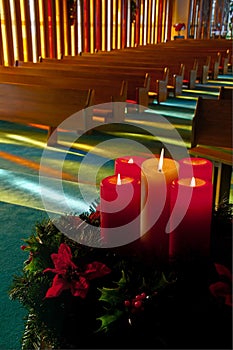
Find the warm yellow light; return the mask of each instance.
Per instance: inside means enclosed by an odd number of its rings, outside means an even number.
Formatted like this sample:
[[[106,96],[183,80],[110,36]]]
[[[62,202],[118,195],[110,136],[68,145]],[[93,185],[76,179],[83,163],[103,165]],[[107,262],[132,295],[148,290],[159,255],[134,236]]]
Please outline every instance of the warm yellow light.
[[[35,13],[34,0],[30,0],[29,4],[30,12],[31,31],[32,45],[33,62],[37,62],[38,60],[37,49],[37,45],[36,40],[37,42],[36,35],[36,24]]]
[[[144,21],[143,36],[143,44],[146,45],[147,43],[147,24],[148,8],[148,0],[145,0],[144,5],[144,19],[143,23]]]
[[[55,4],[56,20],[56,30],[57,42],[56,40],[57,48],[57,58],[60,59],[62,55],[61,48],[61,36],[60,19],[60,11],[59,0],[56,0]]]
[[[3,0],[0,0],[1,16],[0,18],[1,22],[2,39],[3,45],[3,55],[4,65],[7,66],[9,65],[8,50],[7,40],[6,29],[6,22],[4,8],[3,4]]]
[[[90,0],[90,52],[93,53],[94,53],[95,48],[94,45],[95,41],[94,28],[94,3],[93,1],[95,0]]]
[[[63,17],[64,21],[63,19],[64,29],[64,55],[67,56],[68,54],[68,32],[67,27],[68,29],[67,15],[68,17],[67,10],[67,0],[63,0],[63,12],[64,16]]]
[[[39,3],[39,13],[40,29],[40,33],[41,49],[41,55],[42,57],[46,57],[45,45],[44,30],[44,13],[43,4],[43,0],[39,0],[38,5]]]
[[[139,44],[142,45],[143,43],[143,11],[144,7],[143,6],[143,2],[141,2],[140,11],[140,31],[139,40],[140,40]]]
[[[113,14],[112,25],[112,49],[115,49],[116,47],[116,21],[117,17],[115,16],[117,16],[116,5],[116,0],[113,0],[112,2],[113,6],[112,10]]]
[[[21,19],[22,27],[22,31],[23,47],[24,61],[28,61],[28,57],[27,40],[26,22],[26,20],[24,2],[24,0],[20,0]]]
[[[107,19],[107,50],[110,51],[111,49],[111,23],[112,25],[111,18],[111,0],[108,0],[108,4]]]
[[[102,21],[102,44],[101,42],[102,46],[102,51],[105,51],[106,47],[106,23],[105,19],[106,9],[106,0],[102,0],[102,17],[101,15]]]
[[[10,0],[10,11],[11,15],[12,31],[13,46],[14,50],[14,59],[15,61],[19,59],[18,49],[18,45],[17,28],[16,22],[15,9],[15,4],[13,0]]]
[[[82,50],[83,45],[82,40],[82,23],[81,10],[82,12],[81,4],[81,0],[77,0],[77,20],[78,36],[78,53],[81,53],[83,49]]]
[[[155,42],[155,35],[154,37],[155,31],[155,1],[157,0],[152,0],[152,8],[151,13],[152,11],[151,18],[151,43],[154,44]]]
[[[122,13],[121,5],[121,1],[119,1],[118,4],[118,22],[117,20],[118,24],[118,28],[117,41],[117,48],[120,49],[121,47],[121,11]]]

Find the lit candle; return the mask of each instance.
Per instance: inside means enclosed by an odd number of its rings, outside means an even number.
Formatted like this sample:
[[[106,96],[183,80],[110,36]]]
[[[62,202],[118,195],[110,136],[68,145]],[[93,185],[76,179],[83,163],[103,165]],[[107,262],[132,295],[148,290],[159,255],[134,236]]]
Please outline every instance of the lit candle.
[[[131,177],[124,176],[120,176],[120,174],[116,174],[105,178],[101,181],[100,188],[100,207],[101,235],[103,243],[106,247],[117,247],[125,245],[139,238],[140,236],[140,201],[141,193],[140,195],[141,188],[139,180]]]
[[[120,174],[123,176],[127,176],[139,179],[141,179],[141,167],[142,163],[147,159],[142,157],[136,156],[124,156],[126,157],[117,158],[115,161],[115,174],[121,173]]]
[[[171,212],[171,230],[169,242],[169,254],[171,261],[193,261],[202,258],[208,257],[210,252],[210,235],[211,229],[212,207],[213,186],[211,182],[198,178],[182,178],[173,182],[171,190],[171,207],[175,209]],[[187,208],[185,213],[182,212],[185,204]],[[177,200],[178,191],[179,193],[179,199]],[[189,203],[187,203],[187,198],[189,198]]]
[[[179,178],[189,178],[193,176],[193,177],[202,179],[208,181],[212,182],[213,171],[213,167],[212,162],[206,159],[202,158],[199,158],[191,157],[189,158],[185,158],[178,161],[179,163]]]
[[[177,162],[168,158],[164,158],[164,150],[162,150],[159,161],[157,158],[148,159],[142,163],[141,204],[141,240],[144,250],[149,251],[149,256],[153,255],[153,260],[162,263],[168,261],[169,235],[165,231],[166,226],[169,219],[170,211],[170,188],[172,181],[178,177],[178,168],[179,166]]]

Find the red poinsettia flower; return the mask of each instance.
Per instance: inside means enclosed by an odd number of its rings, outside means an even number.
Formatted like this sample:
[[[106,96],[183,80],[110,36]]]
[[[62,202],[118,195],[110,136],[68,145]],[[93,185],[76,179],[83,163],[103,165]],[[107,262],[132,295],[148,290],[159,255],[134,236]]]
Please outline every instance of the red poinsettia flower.
[[[80,298],[85,298],[89,288],[89,281],[93,279],[101,277],[111,272],[111,271],[106,265],[96,261],[92,263],[86,265],[84,269],[82,269],[75,265],[72,260],[72,256],[70,248],[67,244],[63,243],[60,246],[57,254],[55,253],[51,255],[55,268],[48,268],[43,271],[46,272],[51,271],[56,274],[53,280],[52,286],[48,290],[46,294],[46,298],[50,298],[59,296],[62,291],[69,289],[71,290],[72,295],[82,297]]]
[[[186,26],[185,27],[185,23],[177,23],[172,26],[175,28],[175,31],[180,32],[181,30],[185,30]]]
[[[215,267],[218,274],[221,280],[214,283],[209,286],[209,289],[213,296],[220,300],[220,301],[223,300],[225,304],[232,307],[233,306],[232,299],[232,275],[230,271],[224,266],[220,264],[215,264]]]

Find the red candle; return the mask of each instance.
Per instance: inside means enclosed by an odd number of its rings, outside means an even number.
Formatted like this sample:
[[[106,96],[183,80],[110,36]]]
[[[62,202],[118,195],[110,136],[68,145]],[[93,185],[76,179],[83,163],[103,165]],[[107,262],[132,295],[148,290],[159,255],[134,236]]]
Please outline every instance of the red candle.
[[[121,178],[119,174],[107,177],[101,181],[100,188],[100,201],[101,223],[101,235],[103,243],[106,247],[118,247],[132,242],[140,237],[140,199],[141,195],[140,192],[141,188],[139,180],[131,177],[123,176]]]
[[[208,257],[210,252],[210,240],[212,211],[212,205],[213,187],[211,182],[198,178],[183,178],[173,182],[171,190],[171,207],[174,209],[171,214],[171,232],[169,236],[169,255],[172,261],[193,261],[202,258]],[[184,213],[184,206],[186,206],[186,209]],[[179,199],[177,196],[179,191]]]
[[[179,160],[179,178],[189,178],[193,177],[202,179],[208,181],[212,182],[213,171],[213,167],[212,162],[206,159],[202,158],[189,157],[191,158],[186,158]]]
[[[136,156],[124,156],[126,157],[117,158],[115,161],[115,174],[121,173],[121,176],[127,176],[132,177],[137,179],[141,179],[141,167],[142,163],[147,159],[142,157]]]

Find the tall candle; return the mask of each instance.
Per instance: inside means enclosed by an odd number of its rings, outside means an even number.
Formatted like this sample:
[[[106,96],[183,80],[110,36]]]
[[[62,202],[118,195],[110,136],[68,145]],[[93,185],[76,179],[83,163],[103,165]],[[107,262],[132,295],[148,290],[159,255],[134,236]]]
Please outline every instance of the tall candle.
[[[127,176],[139,179],[141,179],[141,169],[142,163],[147,159],[142,157],[136,156],[124,156],[126,157],[121,157],[116,159],[115,162],[115,174],[121,173],[121,176]]]
[[[169,256],[172,261],[192,261],[196,259],[208,257],[210,252],[210,237],[211,229],[212,207],[213,186],[211,182],[198,178],[182,178],[173,182],[171,190],[171,206],[175,209],[171,215],[171,225],[175,225],[171,230],[169,242]],[[175,224],[177,218],[183,210],[183,205],[187,205],[187,209],[182,219],[178,225]],[[176,202],[178,190],[179,192],[180,198],[178,202]],[[190,203],[186,203],[188,197],[190,199]]]
[[[202,158],[199,158],[191,157],[189,158],[185,158],[178,161],[179,163],[179,178],[189,178],[193,176],[193,177],[202,179],[208,181],[212,182],[213,172],[213,167],[212,162],[206,159]]]
[[[139,180],[131,177],[115,175],[104,178],[101,182],[100,187],[100,191],[101,235],[103,243],[106,247],[118,247],[129,243],[140,237],[140,199],[141,195],[140,192],[141,188]]]
[[[170,188],[172,181],[178,177],[178,163],[174,160],[167,158],[163,158],[163,164],[161,164],[161,156],[160,160],[153,158],[146,160],[142,165],[142,177],[141,186],[142,190],[141,211],[141,240],[143,245],[143,249],[147,252],[148,251],[150,256],[153,256],[153,260],[162,263],[166,263],[168,260],[168,251],[169,235],[165,231],[166,226],[169,219],[170,211]],[[161,154],[163,156],[162,151]]]

